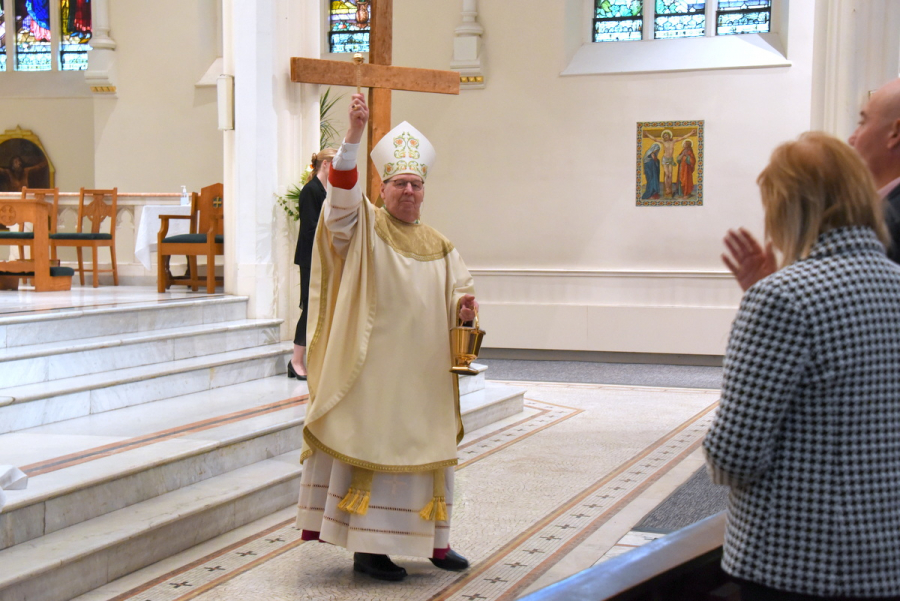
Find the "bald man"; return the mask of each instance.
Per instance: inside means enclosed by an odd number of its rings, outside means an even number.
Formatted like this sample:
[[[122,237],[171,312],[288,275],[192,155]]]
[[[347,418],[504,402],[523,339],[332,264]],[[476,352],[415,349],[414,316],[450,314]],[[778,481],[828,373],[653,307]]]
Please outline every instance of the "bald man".
[[[858,126],[848,140],[867,164],[880,194],[885,201],[885,220],[891,236],[892,243],[887,256],[896,263],[900,263],[900,79],[894,79],[873,93],[861,112]],[[774,253],[770,243],[764,247],[746,230],[742,228],[728,231],[724,240],[728,252],[722,255],[723,261],[736,278],[740,286],[745,290],[777,269]]]
[[[883,86],[873,94],[861,112],[858,126],[849,139],[850,143],[864,159],[885,202],[886,222],[892,238],[892,246],[888,251],[888,256],[894,261],[900,264],[900,79],[896,79]]]

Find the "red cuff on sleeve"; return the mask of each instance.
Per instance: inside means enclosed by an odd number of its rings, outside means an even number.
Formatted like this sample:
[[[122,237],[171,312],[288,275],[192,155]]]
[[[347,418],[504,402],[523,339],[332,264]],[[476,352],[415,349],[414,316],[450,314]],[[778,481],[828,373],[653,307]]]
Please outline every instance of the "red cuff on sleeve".
[[[329,170],[329,183],[334,187],[349,190],[353,188],[356,184],[358,179],[358,172],[356,166],[352,170],[340,171],[333,168]]]

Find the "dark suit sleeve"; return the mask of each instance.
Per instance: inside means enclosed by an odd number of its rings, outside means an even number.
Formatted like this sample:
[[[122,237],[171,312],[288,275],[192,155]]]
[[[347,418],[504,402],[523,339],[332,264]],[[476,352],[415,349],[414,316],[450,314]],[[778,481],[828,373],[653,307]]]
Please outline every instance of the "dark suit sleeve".
[[[302,188],[298,201],[299,205],[300,227],[294,262],[303,269],[309,269],[311,264],[312,252],[318,220],[326,195],[325,189],[317,179],[313,179]]]
[[[885,200],[885,220],[891,239],[891,243],[887,250],[888,257],[896,263],[900,263],[900,184],[888,194]]]

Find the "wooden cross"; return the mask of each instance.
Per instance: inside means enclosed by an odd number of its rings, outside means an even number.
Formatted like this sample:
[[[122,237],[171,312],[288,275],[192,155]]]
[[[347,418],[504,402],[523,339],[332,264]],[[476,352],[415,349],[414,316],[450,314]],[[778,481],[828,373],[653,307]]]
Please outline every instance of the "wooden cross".
[[[370,64],[356,65],[348,62],[301,58],[295,57],[291,59],[291,81],[299,83],[351,86],[357,85],[357,68],[360,72],[359,83],[369,88],[368,101],[370,112],[367,141],[369,152],[391,128],[391,90],[398,90],[452,94],[459,94],[460,77],[458,72],[392,66],[392,0],[373,0],[370,10]],[[379,169],[369,161],[366,195],[374,201],[380,190]]]

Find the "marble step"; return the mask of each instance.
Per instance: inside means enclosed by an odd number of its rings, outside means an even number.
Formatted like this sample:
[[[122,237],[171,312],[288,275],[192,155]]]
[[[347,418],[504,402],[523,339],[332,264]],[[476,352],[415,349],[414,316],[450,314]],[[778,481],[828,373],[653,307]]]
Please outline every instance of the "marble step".
[[[299,450],[293,450],[131,505],[0,551],[0,601],[35,599],[54,601],[68,599],[99,587],[120,577],[263,516],[295,504],[299,487]],[[468,431],[522,412],[524,389],[488,383],[486,388],[461,398],[464,425]],[[300,424],[284,419],[284,431],[288,433]],[[22,503],[11,495],[12,507],[22,508]]]
[[[282,321],[278,319],[256,320],[243,319],[216,323],[119,334],[76,340],[69,340],[0,349],[0,389],[125,368],[164,362],[275,343],[280,339],[279,327]]]
[[[42,311],[27,314],[0,317],[0,348],[6,348],[137,332],[145,332],[161,329],[239,320],[247,317],[247,297],[219,296],[126,303],[113,305]]]
[[[288,453],[235,470],[108,514],[0,552],[0,601],[63,601],[103,585],[117,578],[295,503],[298,495],[300,471],[299,450]]]
[[[51,381],[12,387],[0,390],[0,434],[120,408],[193,393],[285,373],[287,361],[292,351],[292,342],[280,342],[273,344],[173,361]]]
[[[297,400],[306,395],[306,383],[281,378],[269,378],[212,391],[151,403],[0,436],[0,457],[34,474],[25,490],[8,492],[9,502],[0,515],[0,549],[7,548],[243,466],[300,447],[305,406]],[[491,383],[484,389],[460,398],[464,426],[467,432],[522,412],[524,390]]]
[[[481,390],[485,388],[486,379],[485,375],[488,367],[482,364],[473,363],[469,366],[479,374],[471,376],[459,376],[459,394],[462,396]]]
[[[279,376],[144,404],[7,434],[0,435],[0,457],[31,475],[25,490],[8,491],[7,504],[0,513],[0,549],[8,548],[169,492],[299,448],[305,411],[306,383]]]

